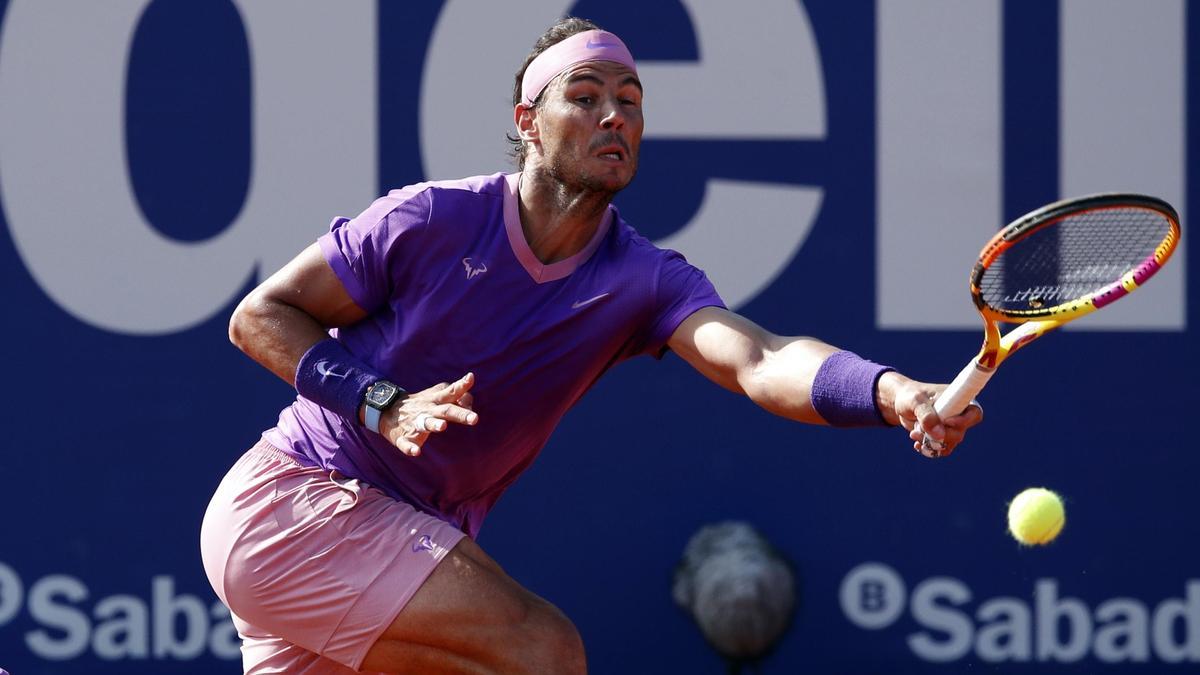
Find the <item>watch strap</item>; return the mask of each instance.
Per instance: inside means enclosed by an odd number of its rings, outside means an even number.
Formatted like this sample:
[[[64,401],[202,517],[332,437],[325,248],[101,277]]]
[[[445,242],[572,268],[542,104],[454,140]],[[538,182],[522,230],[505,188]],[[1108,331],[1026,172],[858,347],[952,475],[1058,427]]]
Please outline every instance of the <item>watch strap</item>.
[[[375,433],[380,433],[379,427],[382,415],[382,411],[370,405],[364,404],[364,421],[366,428]]]

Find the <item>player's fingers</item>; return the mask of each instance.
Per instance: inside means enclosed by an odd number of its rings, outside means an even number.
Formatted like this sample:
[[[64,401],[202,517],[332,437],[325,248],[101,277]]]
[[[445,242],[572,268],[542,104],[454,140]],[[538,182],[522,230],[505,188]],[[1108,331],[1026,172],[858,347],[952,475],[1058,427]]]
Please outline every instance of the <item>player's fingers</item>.
[[[945,436],[945,429],[941,420],[931,403],[926,402],[918,405],[915,409],[917,426],[935,440],[941,442]]]
[[[427,412],[414,413],[410,412],[408,417],[397,427],[399,431],[397,445],[401,439],[419,445],[423,443],[428,434],[429,430],[427,426],[432,416]]]
[[[442,390],[438,392],[435,398],[439,402],[451,402],[456,401],[471,389],[475,380],[473,373],[469,372],[454,382],[448,384]]]
[[[468,409],[473,409],[474,395],[469,392],[462,395],[455,403],[461,407]]]
[[[456,405],[447,403],[435,408],[435,415],[442,420],[468,425],[475,425],[478,421],[478,414],[472,410]]]
[[[428,423],[425,418],[414,420],[402,435],[402,439],[418,446],[422,445],[428,436],[429,431],[422,426]],[[423,425],[419,428],[417,425]]]
[[[936,447],[927,444],[922,436],[921,440],[916,440],[913,445],[914,450],[923,456],[929,458],[939,458],[948,455],[951,451],[949,446],[943,445]]]
[[[918,439],[914,439],[913,449],[923,456],[936,459],[948,456],[953,452],[956,442],[952,442],[948,440],[935,445],[927,443],[925,439],[924,434],[920,434]],[[917,435],[915,431],[913,435]]]
[[[948,455],[952,452],[953,447],[949,445],[942,445],[940,449],[936,449],[932,447],[927,447],[923,439],[914,442],[913,449],[923,456],[930,458],[940,458]]]
[[[420,455],[421,449],[420,445],[402,437],[398,439],[395,444],[398,449],[404,454],[411,457],[416,457]]]
[[[961,413],[952,417],[949,417],[944,420],[945,426],[963,429],[971,427],[979,423],[983,420],[983,413],[982,406],[973,400],[969,406]]]
[[[416,417],[413,423],[413,429],[416,434],[426,434],[430,432],[440,432],[446,428],[446,422],[438,418],[435,413],[419,413]]]
[[[948,428],[944,445],[946,449],[944,454],[948,454],[961,443],[964,437],[964,433],[962,431]]]

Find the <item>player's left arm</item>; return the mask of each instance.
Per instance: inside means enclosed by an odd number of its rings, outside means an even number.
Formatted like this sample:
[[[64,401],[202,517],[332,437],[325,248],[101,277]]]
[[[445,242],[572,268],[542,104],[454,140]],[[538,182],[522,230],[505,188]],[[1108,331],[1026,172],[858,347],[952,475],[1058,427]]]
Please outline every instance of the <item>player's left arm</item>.
[[[839,349],[812,337],[788,337],[775,335],[742,316],[718,307],[706,307],[695,312],[680,324],[669,339],[668,346],[709,379],[734,392],[744,394],[763,408],[778,415],[806,423],[827,424],[814,408],[811,399],[812,384],[821,364]],[[980,409],[971,405],[963,414],[942,420],[933,409],[932,401],[945,385],[918,382],[891,370],[879,378],[875,393],[876,406],[887,423],[904,426],[916,442],[922,437],[913,430],[917,421],[938,440],[944,439],[949,449],[960,442],[966,430],[983,419]]]

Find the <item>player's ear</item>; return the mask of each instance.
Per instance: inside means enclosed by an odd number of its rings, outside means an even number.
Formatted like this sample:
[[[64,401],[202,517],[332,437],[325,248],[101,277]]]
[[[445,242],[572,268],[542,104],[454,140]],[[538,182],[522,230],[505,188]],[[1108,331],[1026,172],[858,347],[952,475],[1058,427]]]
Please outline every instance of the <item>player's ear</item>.
[[[517,130],[518,136],[522,141],[537,141],[539,138],[539,132],[537,118],[537,111],[535,107],[526,105],[522,103],[514,107],[514,122]]]

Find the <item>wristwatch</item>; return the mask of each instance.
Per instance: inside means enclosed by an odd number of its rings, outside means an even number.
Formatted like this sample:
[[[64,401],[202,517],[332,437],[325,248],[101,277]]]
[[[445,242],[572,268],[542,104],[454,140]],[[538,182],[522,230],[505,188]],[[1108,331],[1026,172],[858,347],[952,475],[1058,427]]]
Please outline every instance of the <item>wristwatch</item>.
[[[368,387],[364,399],[365,404],[364,417],[365,426],[370,430],[376,433],[380,433],[379,426],[382,413],[397,401],[405,397],[408,393],[394,383],[384,380],[379,380]]]

